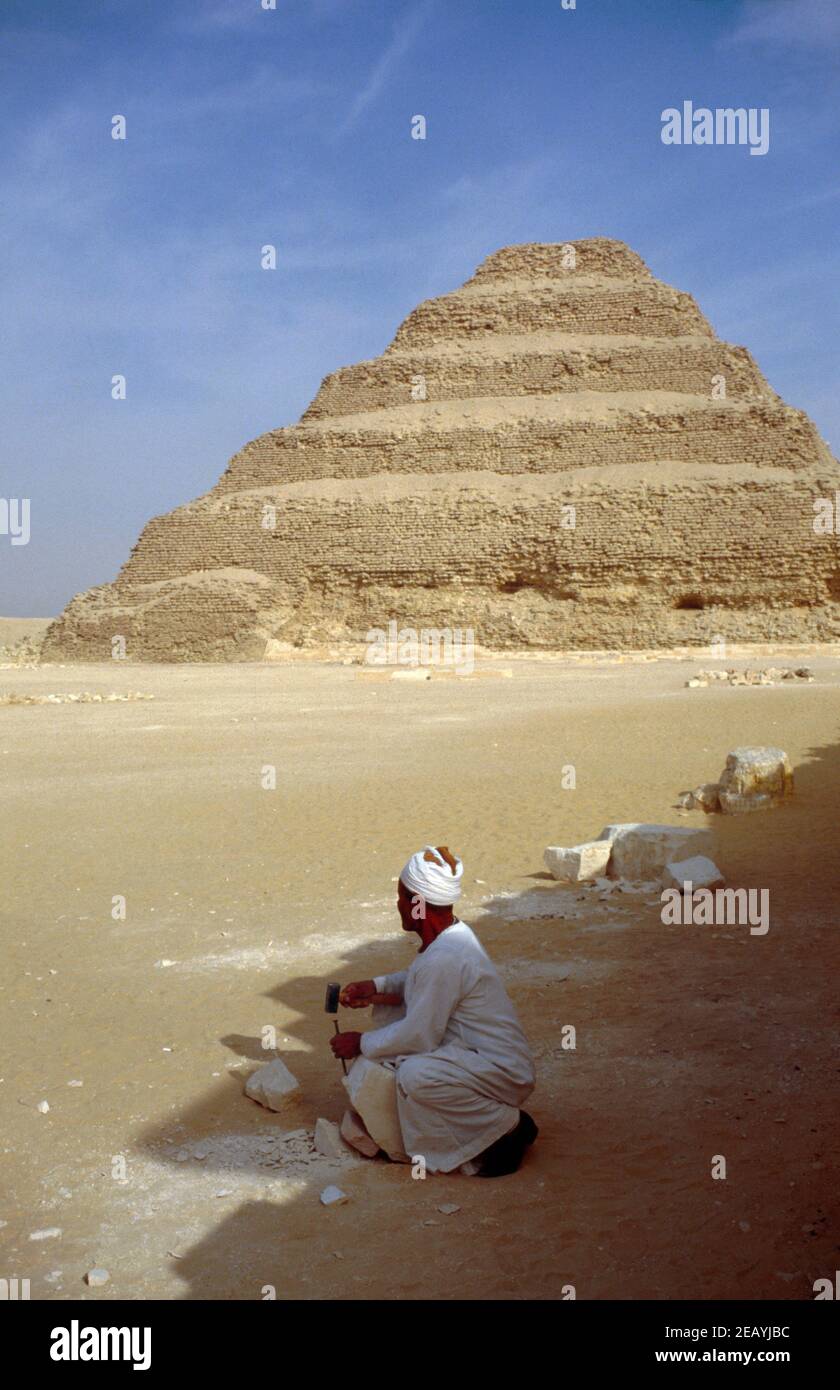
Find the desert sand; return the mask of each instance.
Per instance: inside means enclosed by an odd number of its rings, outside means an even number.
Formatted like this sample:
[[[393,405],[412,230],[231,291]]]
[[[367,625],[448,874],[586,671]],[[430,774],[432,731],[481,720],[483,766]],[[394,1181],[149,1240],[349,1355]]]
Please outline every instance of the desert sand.
[[[709,660],[571,657],[481,662],[485,678],[377,683],[338,663],[209,666],[63,665],[0,671],[0,693],[144,691],[154,701],[0,708],[7,827],[2,846],[3,913],[0,1251],[4,1271],[31,1280],[32,1299],[228,1299],[421,1298],[558,1299],[571,1284],[578,1298],[804,1299],[837,1266],[838,856],[840,670],[836,648],[809,649],[814,684],[686,689],[685,680]],[[542,1133],[520,1172],[497,1182],[443,1175],[416,1182],[408,1168],[381,1161],[296,1160],[307,1146],[280,1136],[342,1114],[344,1097],[323,1002],[326,981],[359,979],[408,964],[415,946],[398,929],[394,881],[408,853],[427,840],[451,845],[464,857],[466,891],[459,908],[501,968],[537,1056],[538,1084],[529,1107]],[[662,926],[657,896],[555,885],[541,865],[545,845],[578,843],[621,819],[709,825],[728,883],[770,889],[771,930]],[[785,747],[795,767],[796,794],[789,806],[741,819],[675,811],[677,792],[718,775],[731,746],[764,743]],[[243,1097],[246,1076],[267,1057],[262,1030],[274,1026],[278,1053],[302,1082],[302,1095],[278,1116]],[[338,1183],[350,1200],[330,1210],[318,1203],[327,1183]],[[107,1286],[89,1290],[83,1276],[95,1265],[110,1271]],[[727,1181],[710,1178],[716,1154],[727,1157]],[[277,766],[276,791],[259,785],[266,764]],[[577,1050],[561,1047],[563,1025],[576,1026]],[[126,898],[125,921],[111,917],[114,896]],[[562,768],[572,764],[577,787],[562,789]],[[367,1016],[341,1012],[343,1028]]]

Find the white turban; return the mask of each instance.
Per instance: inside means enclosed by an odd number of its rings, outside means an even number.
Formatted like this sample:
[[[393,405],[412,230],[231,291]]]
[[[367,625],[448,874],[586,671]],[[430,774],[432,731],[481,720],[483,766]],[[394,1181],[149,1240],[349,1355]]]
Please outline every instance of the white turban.
[[[452,905],[461,895],[461,881],[463,873],[463,862],[455,855],[450,856],[454,861],[454,870],[437,848],[426,845],[424,849],[413,854],[400,874],[400,878],[407,889],[432,905],[441,906]]]

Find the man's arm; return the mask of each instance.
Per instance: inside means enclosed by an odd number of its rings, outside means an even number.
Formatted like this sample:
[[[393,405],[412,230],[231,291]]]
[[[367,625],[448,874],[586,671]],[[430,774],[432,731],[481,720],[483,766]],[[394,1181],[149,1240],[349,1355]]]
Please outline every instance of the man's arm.
[[[362,1034],[360,1049],[363,1056],[374,1059],[404,1054],[408,1055],[432,1051],[440,1045],[452,1012],[462,998],[461,971],[452,959],[445,956],[442,960],[425,962],[414,978],[410,1003],[404,1017],[384,1027]]]
[[[405,970],[391,975],[377,977],[372,980],[350,983],[341,990],[339,1000],[342,1006],[350,1008],[364,1008],[374,1004],[397,1006],[402,1004],[405,980],[408,972]]]
[[[374,977],[374,983],[377,994],[398,995],[401,999],[404,994],[404,988],[408,971],[406,969],[389,975]]]

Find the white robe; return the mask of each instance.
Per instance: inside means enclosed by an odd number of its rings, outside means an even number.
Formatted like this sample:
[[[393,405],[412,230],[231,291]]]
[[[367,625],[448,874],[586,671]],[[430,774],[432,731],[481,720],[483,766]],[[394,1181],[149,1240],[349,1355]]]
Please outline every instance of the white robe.
[[[383,992],[404,994],[403,1008],[375,1008],[374,1020],[387,1016],[395,1020],[362,1035],[361,1050],[365,1057],[396,1067],[398,1108],[406,1152],[412,1157],[423,1156],[427,1170],[449,1172],[472,1159],[517,1124],[519,1108],[535,1087],[533,1057],[514,1008],[499,975],[474,933],[465,923],[456,921],[419,954],[408,970],[385,977]]]

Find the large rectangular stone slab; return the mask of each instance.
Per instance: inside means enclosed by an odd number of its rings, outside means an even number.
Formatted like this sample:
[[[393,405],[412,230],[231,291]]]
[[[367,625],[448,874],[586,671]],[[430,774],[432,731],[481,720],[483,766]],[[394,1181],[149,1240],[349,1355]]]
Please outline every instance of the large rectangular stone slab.
[[[622,823],[605,827],[598,839],[611,841],[612,850],[608,871],[609,877],[641,882],[664,882],[667,863],[707,852],[711,845],[711,837],[708,831],[691,827],[636,823]]]
[[[544,853],[544,863],[555,879],[562,881],[578,882],[597,878],[606,872],[611,852],[611,846],[608,841],[596,840],[568,848],[556,846],[547,847]]]

